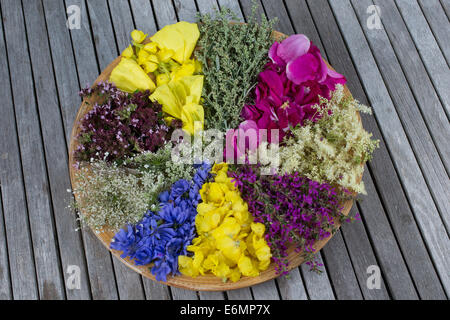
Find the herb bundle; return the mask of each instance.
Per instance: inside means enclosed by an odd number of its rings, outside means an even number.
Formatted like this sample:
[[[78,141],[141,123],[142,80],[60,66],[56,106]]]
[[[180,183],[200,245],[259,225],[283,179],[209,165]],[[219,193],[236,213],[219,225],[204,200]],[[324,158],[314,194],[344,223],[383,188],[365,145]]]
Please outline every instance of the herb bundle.
[[[202,70],[205,78],[202,96],[204,100],[203,104],[205,111],[205,123],[207,128],[215,128],[221,130],[236,128],[240,122],[240,115],[243,105],[248,102],[249,94],[257,82],[257,76],[262,70],[268,59],[267,53],[273,42],[271,36],[273,29],[274,20],[268,20],[262,16],[261,23],[257,23],[255,9],[247,24],[230,23],[229,18],[236,17],[229,8],[220,10],[214,18],[207,14],[197,16],[200,33],[200,38],[198,42],[199,49],[195,52],[195,56],[202,64]]]

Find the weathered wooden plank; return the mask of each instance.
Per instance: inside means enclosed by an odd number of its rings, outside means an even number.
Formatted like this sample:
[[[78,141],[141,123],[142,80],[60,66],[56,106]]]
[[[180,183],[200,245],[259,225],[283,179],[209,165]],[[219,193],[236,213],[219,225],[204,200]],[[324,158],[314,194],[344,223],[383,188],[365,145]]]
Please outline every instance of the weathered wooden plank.
[[[271,280],[252,286],[251,289],[253,293],[253,296],[255,300],[279,300],[280,298],[276,285],[276,283],[274,280]]]
[[[400,249],[395,236],[392,231],[384,208],[379,198],[372,178],[366,166],[366,174],[363,178],[368,195],[358,204],[360,211],[362,217],[374,248],[379,266],[384,278],[385,283],[394,299],[416,299],[417,295],[413,280],[404,259],[405,254],[407,260],[411,255],[406,252],[413,247],[402,248],[404,251],[404,255]],[[428,272],[432,267],[431,262],[423,246],[418,246],[418,254],[415,254],[415,263],[424,267]],[[427,281],[434,281],[436,286],[436,274],[427,275],[414,272],[412,276],[419,276]],[[413,238],[410,243],[414,245],[417,241]],[[410,231],[412,232],[418,232],[417,228]],[[393,214],[399,215],[398,211]]]
[[[156,31],[156,24],[154,19],[153,10],[151,6],[150,1],[146,0],[131,0],[130,3],[133,16],[136,27],[139,30],[141,30],[150,35],[154,34]]]
[[[69,31],[66,25],[66,9],[62,1],[44,1],[44,11],[47,23],[48,35],[53,62],[60,105],[62,112],[65,131],[68,146],[70,134],[75,116],[81,101],[78,96],[79,87],[78,78],[84,86],[90,83],[95,76],[95,68],[89,66],[87,70],[84,63],[88,63],[90,57],[95,60],[95,58],[87,43],[83,43],[83,50],[73,50]],[[81,272],[81,290],[91,290],[93,299],[112,299],[117,298],[117,294],[110,255],[102,248],[100,252],[96,252],[101,245],[89,230],[84,230],[81,234],[83,239],[86,261],[75,262],[71,256],[64,260],[64,255],[69,254],[70,250],[62,250],[63,261],[67,261],[64,268],[71,264],[80,266]],[[73,32],[80,32],[75,34],[74,39],[86,39],[86,34],[90,34],[90,28],[84,3],[80,1],[70,1],[67,6],[78,5],[81,10],[81,29],[74,29]],[[62,237],[70,237],[76,225],[64,225],[60,232]],[[75,61],[74,51],[80,54]],[[80,72],[77,76],[77,61]],[[72,290],[69,294],[75,294],[76,290]],[[70,211],[61,216],[70,215]],[[87,262],[87,267],[80,264]],[[77,233],[78,238],[81,233]],[[92,74],[89,68],[92,68]]]
[[[8,22],[10,17],[6,18],[2,9],[0,28],[0,56],[4,57],[0,62],[0,74],[3,80],[0,89],[0,93],[2,97],[2,115],[0,119],[0,126],[2,130],[0,137],[0,187],[5,235],[5,246],[8,241],[7,263],[3,268],[4,277],[8,275],[8,264],[11,271],[10,276],[4,290],[10,292],[4,294],[16,299],[38,299],[38,292],[33,255],[30,233],[30,229],[24,191],[19,145],[17,137],[17,133],[7,57],[6,46],[4,36],[3,23]]]
[[[28,48],[25,24],[21,4],[17,2],[2,1],[2,14],[8,18],[4,22],[12,88],[13,92],[18,134],[21,154],[25,186],[26,202],[28,209],[30,224],[39,294],[40,299],[64,299],[64,289],[55,238],[55,233],[52,214],[44,151],[34,91],[31,64]],[[44,94],[41,79],[36,78],[39,91],[38,94]],[[36,71],[37,65],[33,70],[35,78],[41,76]],[[23,77],[26,73],[29,77]],[[19,228],[13,232],[18,232]]]
[[[380,140],[380,147],[375,153],[371,164],[374,175],[380,187],[379,192],[384,202],[389,218],[393,224],[395,234],[404,253],[407,257],[407,261],[416,264],[416,261],[420,261],[421,268],[413,269],[414,278],[426,279],[429,274],[436,275],[415,222],[406,197],[402,191],[402,186],[399,180],[380,131],[374,117],[362,115],[362,121],[366,130],[373,133],[374,137]],[[323,37],[324,46],[327,50],[330,63],[339,71],[346,75],[350,91],[364,104],[369,104],[341,35],[334,32],[339,29],[327,3],[310,3],[314,16],[325,15],[317,19],[323,22],[316,24],[323,34],[336,34],[331,37]],[[395,238],[392,234],[390,237],[380,238],[382,241],[371,241],[377,251],[382,263],[384,257],[387,265],[391,265],[390,272],[394,275],[390,286],[395,288],[393,296],[414,298],[417,296],[414,286],[410,278],[405,276],[396,283],[396,274],[406,275],[404,262],[400,259],[401,253],[393,245],[391,250],[379,245],[385,239],[391,239],[391,243],[395,244]],[[380,225],[368,223],[366,225],[371,234],[382,234],[388,236],[393,233],[389,230],[389,222]],[[373,211],[373,217],[378,216],[379,210],[365,210],[370,215]],[[372,179],[366,173],[364,179]],[[363,208],[368,202],[362,201]],[[377,221],[384,221],[381,216]],[[388,283],[391,278],[387,275]],[[313,6],[318,4],[317,9]],[[389,264],[391,259],[393,263]]]
[[[197,300],[199,299],[198,294],[196,291],[189,290],[187,289],[183,289],[172,287],[170,289],[171,291],[173,300]]]
[[[367,39],[372,46],[374,55],[397,110],[418,162],[421,166],[425,179],[428,183],[428,187],[434,196],[435,202],[447,227],[447,233],[450,228],[450,201],[448,197],[448,190],[450,190],[450,182],[432,139],[422,118],[420,111],[415,102],[414,97],[403,74],[394,52],[386,35],[382,30],[376,32],[363,28]],[[364,11],[370,1],[354,1],[354,7],[360,18],[365,16]],[[450,140],[450,131],[445,129],[446,140]],[[450,154],[450,147],[447,142],[444,146]]]
[[[71,68],[66,71],[70,73],[71,88],[77,88],[79,84],[83,87],[91,86],[97,77],[100,71],[96,62],[96,54],[93,43],[94,43],[93,37],[91,34],[91,26],[89,22],[86,4],[84,0],[66,0],[65,7],[61,6],[60,10],[64,10],[73,5],[78,6],[80,9],[81,20],[80,29],[75,29],[70,32],[70,38],[66,36],[63,42],[67,47],[66,52],[69,52],[70,39],[72,42],[72,46],[76,68]],[[66,131],[67,139],[69,144],[70,134],[72,129],[72,125],[79,107],[74,98],[75,94],[74,92],[68,92],[68,97],[72,97],[71,105],[66,107],[74,108],[66,121],[69,126]],[[78,75],[79,83],[77,81],[77,71]],[[72,59],[72,57],[68,57],[68,59]]]
[[[61,250],[63,272],[74,262],[80,263],[79,267],[83,274],[83,288],[68,291],[69,299],[90,298],[89,287],[87,282],[85,260],[79,233],[75,230],[77,226],[76,218],[67,207],[71,195],[65,190],[70,189],[68,170],[67,146],[64,137],[64,128],[57,98],[58,96],[53,72],[45,18],[41,2],[33,2],[24,7],[26,22],[28,30],[28,37],[36,90],[39,114],[41,125],[49,180],[53,206],[58,233],[58,242]]]
[[[334,300],[335,298],[331,283],[323,261],[322,257],[321,252],[317,252],[315,256],[316,261],[320,264],[324,265],[321,267],[322,273],[319,274],[310,270],[310,267],[305,264],[300,265],[300,269],[304,283],[309,299],[314,300]]]
[[[450,200],[448,196],[448,190],[450,190],[450,181],[447,176],[445,168],[441,161],[439,154],[434,145],[432,138],[422,117],[419,109],[398,61],[387,37],[383,30],[368,30],[365,23],[361,23],[367,39],[371,47],[378,66],[394,103],[402,125],[407,135],[423,174],[448,231],[450,228]],[[366,15],[366,9],[370,2],[367,0],[353,2],[354,7],[362,22]],[[450,130],[445,130],[446,141],[450,141]],[[450,145],[447,143],[442,147],[447,149],[447,153],[450,153]]]
[[[307,295],[300,272],[299,268],[294,268],[289,272],[287,276],[281,276],[277,278],[277,282],[279,287],[281,299],[284,300],[306,300],[308,299]]]
[[[321,41],[310,12],[308,6],[307,2],[303,0],[286,0],[286,7],[290,15],[292,22],[293,27],[297,33],[305,34],[311,41],[317,45],[321,45]]]
[[[450,86],[450,74],[448,66],[442,53],[438,46],[425,18],[424,17],[417,2],[413,1],[398,0],[395,3],[400,12],[407,27],[411,35],[419,53],[437,92],[441,99],[444,107],[448,116],[450,116]],[[386,3],[387,8],[394,10],[393,3]],[[376,4],[382,7],[381,1],[376,1]]]
[[[226,292],[229,301],[230,300],[252,300],[252,295],[249,287],[235,290],[231,290]]]
[[[159,0],[153,0],[152,2],[155,16],[158,29],[162,29],[165,25],[176,23],[177,21],[176,13],[171,1]]]
[[[244,21],[244,17],[240,7],[239,2],[238,0],[218,0],[218,3],[221,9],[224,8],[228,8],[236,14],[239,19],[239,21]]]
[[[117,287],[119,295],[119,300],[144,300],[145,296],[142,282],[139,274],[132,270],[119,260],[117,257],[113,256],[113,264],[117,282]]]
[[[197,10],[196,5],[194,0],[174,0],[174,4],[177,16],[179,21],[183,21],[194,22],[196,21]]]
[[[12,292],[10,271],[8,255],[8,250],[6,234],[5,227],[5,221],[3,213],[3,203],[1,195],[1,183],[0,186],[0,300],[11,300],[13,296]],[[2,27],[0,27],[0,32],[3,32]]]
[[[117,56],[118,49],[114,39],[114,34],[106,0],[99,0],[97,1],[88,1],[86,2],[94,43],[94,47],[96,50],[97,58],[99,65],[101,71],[112,61],[111,58]]]
[[[282,32],[286,34],[291,34],[296,32],[295,28],[295,24],[291,24],[289,15],[288,17],[286,8],[280,4],[281,5],[276,5],[270,1],[264,2],[263,0],[263,5],[268,18],[273,18],[277,17],[281,21],[284,23],[278,25],[277,30]],[[303,8],[299,8],[305,10],[302,14],[306,15],[307,13],[309,16],[309,13],[305,2],[299,5],[303,5]],[[294,5],[293,9],[291,5],[292,12],[298,12],[297,6],[300,4],[298,3]],[[303,283],[299,283],[295,286],[303,287]],[[281,293],[282,289],[280,283],[279,282],[280,291]],[[332,292],[328,292],[328,295],[332,295]],[[339,254],[334,252],[331,254]],[[319,47],[321,42],[318,42]],[[305,292],[305,289],[300,290]],[[314,33],[317,34],[317,32]]]
[[[346,244],[354,270],[358,280],[360,288],[363,294],[365,300],[385,300],[390,298],[388,291],[383,278],[381,278],[379,289],[369,289],[367,285],[367,268],[373,265],[377,266],[378,262],[373,251],[371,244],[366,234],[366,230],[362,221],[357,221],[351,224],[344,224],[342,227],[342,234]],[[353,216],[359,211],[355,203],[350,213]],[[379,214],[379,212],[368,212],[365,214]],[[374,196],[376,196],[376,191],[374,190]],[[405,269],[406,273],[407,273],[406,267]],[[412,283],[410,279],[408,280]]]
[[[239,0],[240,6],[241,4],[241,9],[245,19],[247,19],[251,16],[253,8],[253,3],[257,3],[256,10],[256,15],[258,19],[262,16],[266,16],[265,15],[264,9],[260,1],[246,0]]]
[[[131,39],[130,34],[133,29],[134,31],[134,25],[130,6],[128,1],[120,1],[112,0],[108,1],[108,2],[112,19],[116,41],[119,53],[129,46]]]
[[[91,289],[92,300],[118,300],[119,298],[117,285],[115,279],[114,271],[111,254],[106,249],[90,229],[86,228],[83,232],[83,238],[85,245],[85,249],[88,266],[88,272]]]
[[[220,9],[216,0],[196,0],[197,5],[199,12],[203,14],[208,13],[212,15],[213,17],[215,14],[216,10]]]
[[[148,300],[170,300],[170,291],[168,286],[149,279],[145,277],[142,277],[144,289],[147,301]]]
[[[199,296],[200,300],[224,300],[225,298],[224,292],[219,292],[203,291],[199,291]]]
[[[266,0],[262,0],[262,4],[267,16],[270,18],[278,17],[278,20],[274,27],[276,30],[284,33],[288,35],[294,34],[295,32],[294,28],[293,28],[287,11],[284,4],[276,1]]]
[[[378,3],[382,12],[382,20],[387,35],[398,59],[402,67],[403,72],[413,93],[418,106],[420,107],[422,115],[433,138],[433,139],[448,173],[450,168],[450,148],[447,142],[449,140],[448,119],[440,101],[417,51],[414,43],[403,21],[399,12],[391,2],[385,1]],[[383,34],[383,31],[373,30],[372,33]],[[382,50],[377,47],[378,51]]]
[[[335,293],[337,299],[342,300],[362,300],[363,297],[349,256],[340,230],[339,230],[322,250],[322,254],[328,267],[327,271],[332,283]]]
[[[448,19],[450,16],[450,1],[448,0],[440,0],[440,2],[447,16]]]
[[[440,0],[419,0],[418,2],[426,19],[441,50],[446,59],[448,65],[450,61],[450,38],[448,30],[450,30],[450,24],[448,18],[445,13],[439,1]]]
[[[334,1],[330,2],[351,54],[375,113],[389,148],[390,154],[395,164],[418,223],[444,287],[448,292],[450,276],[447,271],[450,267],[450,261],[448,251],[450,247],[448,237],[432,198],[405,134],[399,124],[399,120],[382,78],[378,71],[378,69],[349,1]],[[384,164],[380,179],[386,175],[386,168],[390,164]],[[413,269],[412,261],[407,264]],[[391,189],[391,193],[398,189]],[[425,293],[428,289],[424,288]],[[392,179],[384,179],[389,181]]]

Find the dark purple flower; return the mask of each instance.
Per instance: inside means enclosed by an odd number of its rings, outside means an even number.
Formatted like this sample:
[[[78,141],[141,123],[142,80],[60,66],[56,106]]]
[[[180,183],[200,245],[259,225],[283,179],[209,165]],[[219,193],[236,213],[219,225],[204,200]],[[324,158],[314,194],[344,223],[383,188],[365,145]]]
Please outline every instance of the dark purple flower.
[[[256,221],[266,225],[266,233],[265,238],[271,248],[274,260],[277,264],[277,272],[286,273],[288,249],[290,245],[295,245],[298,252],[302,252],[308,262],[312,260],[314,252],[313,245],[316,241],[329,237],[334,227],[334,219],[343,219],[341,202],[344,197],[338,194],[333,187],[325,183],[321,184],[299,175],[298,173],[268,176],[260,175],[258,166],[243,165],[239,167],[231,174],[237,187],[240,191],[243,199],[248,203],[248,207]]]

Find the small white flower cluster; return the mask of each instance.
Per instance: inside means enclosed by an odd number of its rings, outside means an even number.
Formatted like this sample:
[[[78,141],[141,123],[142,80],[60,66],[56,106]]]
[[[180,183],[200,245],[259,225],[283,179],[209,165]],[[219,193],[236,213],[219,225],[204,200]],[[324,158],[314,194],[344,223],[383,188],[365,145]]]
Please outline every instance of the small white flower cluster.
[[[179,179],[190,180],[194,173],[193,166],[173,163],[170,158],[171,147],[167,146],[155,153],[145,152],[132,159],[127,159],[124,166],[120,166],[100,160],[91,161],[88,165],[82,166],[76,175],[76,187],[73,191],[77,198],[77,207],[80,212],[80,220],[95,230],[99,230],[106,227],[114,231],[119,229],[128,223],[135,224],[142,219],[147,210],[158,210],[158,195]]]
[[[280,164],[279,173],[292,173],[297,171],[311,179],[322,183],[326,182],[338,185],[346,189],[359,193],[366,193],[363,182],[359,181],[364,169],[364,163],[371,158],[374,149],[378,147],[379,141],[370,139],[373,135],[364,130],[360,121],[358,112],[371,113],[370,108],[360,104],[354,98],[345,97],[343,85],[338,84],[331,100],[321,99],[321,107],[315,106],[322,116],[315,124],[311,122],[303,126],[298,126],[292,130],[292,137],[287,140],[285,146],[280,147]]]

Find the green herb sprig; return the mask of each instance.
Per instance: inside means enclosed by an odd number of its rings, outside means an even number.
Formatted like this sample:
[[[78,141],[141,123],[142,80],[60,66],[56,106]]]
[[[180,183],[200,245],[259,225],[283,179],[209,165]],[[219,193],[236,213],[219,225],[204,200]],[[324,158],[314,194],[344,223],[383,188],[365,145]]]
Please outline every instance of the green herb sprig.
[[[235,15],[229,8],[224,8],[217,12],[213,18],[208,14],[198,15],[200,38],[198,42],[198,49],[195,54],[196,58],[202,63],[203,73],[205,77],[203,91],[203,104],[205,111],[205,128],[213,128],[221,130],[226,130],[232,128],[237,128],[240,122],[240,113],[245,103],[249,102],[249,94],[256,84],[258,75],[262,70],[268,59],[268,51],[273,42],[271,37],[275,20],[267,20],[263,15],[259,24],[256,18],[256,7],[254,7],[247,24],[230,23],[230,20],[237,20]]]

